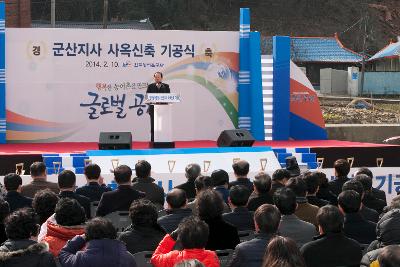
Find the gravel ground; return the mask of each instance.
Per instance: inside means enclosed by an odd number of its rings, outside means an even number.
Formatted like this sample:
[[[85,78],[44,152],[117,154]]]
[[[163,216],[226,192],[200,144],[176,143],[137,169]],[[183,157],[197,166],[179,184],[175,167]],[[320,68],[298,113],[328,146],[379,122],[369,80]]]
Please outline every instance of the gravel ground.
[[[395,124],[400,122],[400,104],[390,104],[376,103],[372,102],[373,109],[359,109],[347,107],[350,101],[346,100],[332,100],[320,99],[320,102],[323,113],[323,116],[326,124],[368,124],[372,123],[375,124]],[[367,102],[372,103],[368,99]]]

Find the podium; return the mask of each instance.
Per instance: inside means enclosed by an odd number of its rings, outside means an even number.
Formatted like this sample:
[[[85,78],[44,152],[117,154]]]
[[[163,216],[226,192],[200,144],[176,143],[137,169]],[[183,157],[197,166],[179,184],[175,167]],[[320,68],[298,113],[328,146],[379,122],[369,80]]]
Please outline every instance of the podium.
[[[174,148],[175,146],[172,135],[173,131],[172,127],[173,123],[172,113],[172,109],[171,104],[180,102],[180,95],[171,93],[148,93],[145,99],[145,103],[153,107],[153,116],[152,125],[154,140],[151,140],[150,145],[151,148]]]

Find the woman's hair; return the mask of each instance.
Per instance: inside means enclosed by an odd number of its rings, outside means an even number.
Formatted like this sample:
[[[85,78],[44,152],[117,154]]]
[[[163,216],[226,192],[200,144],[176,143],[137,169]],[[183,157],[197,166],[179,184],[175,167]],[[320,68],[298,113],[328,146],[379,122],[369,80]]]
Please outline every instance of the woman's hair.
[[[264,257],[263,267],[304,267],[306,266],[303,258],[295,242],[291,239],[286,237],[276,236],[269,243],[267,247],[265,252]]]
[[[33,208],[37,215],[39,220],[39,224],[41,224],[45,222],[50,216],[54,214],[55,210],[55,208],[59,200],[59,197],[54,192],[49,189],[45,189],[37,192],[34,196],[32,204]]]
[[[64,226],[71,226],[80,225],[84,224],[86,220],[86,216],[84,208],[79,204],[77,200],[70,198],[61,198],[56,205],[55,210],[55,219],[57,223],[58,224]]]
[[[87,241],[100,239],[116,239],[117,237],[117,231],[116,229],[110,221],[104,218],[98,217],[97,217],[90,220],[86,223],[85,232],[86,239]]]
[[[198,197],[196,203],[196,204],[198,211],[199,217],[204,220],[211,220],[222,216],[223,210],[223,201],[220,195],[220,194],[213,190],[208,189],[206,190],[201,192]]]

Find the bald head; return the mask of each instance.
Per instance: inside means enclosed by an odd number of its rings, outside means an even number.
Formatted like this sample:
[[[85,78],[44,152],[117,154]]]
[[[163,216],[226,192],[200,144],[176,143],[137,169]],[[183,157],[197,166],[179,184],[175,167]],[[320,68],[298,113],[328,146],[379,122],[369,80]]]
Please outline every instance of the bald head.
[[[187,199],[186,193],[184,190],[180,189],[173,189],[167,193],[166,200],[168,204],[171,209],[176,209],[183,208],[185,205],[186,207]]]

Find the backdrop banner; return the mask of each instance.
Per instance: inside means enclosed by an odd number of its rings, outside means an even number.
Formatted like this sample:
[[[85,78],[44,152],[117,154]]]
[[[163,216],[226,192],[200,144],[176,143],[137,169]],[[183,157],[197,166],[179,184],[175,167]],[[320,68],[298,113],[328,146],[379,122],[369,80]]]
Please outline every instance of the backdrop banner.
[[[112,30],[8,28],[6,32],[6,76],[7,142],[55,142],[60,141],[71,142],[97,142],[100,131],[132,131],[134,141],[146,141],[150,139],[150,121],[144,96],[148,84],[153,82],[153,74],[157,71],[164,72],[164,82],[169,84],[172,92],[180,94],[182,102],[172,105],[173,127],[173,140],[216,140],[221,131],[237,127],[238,108],[237,93],[239,58],[239,32],[169,31]]]

